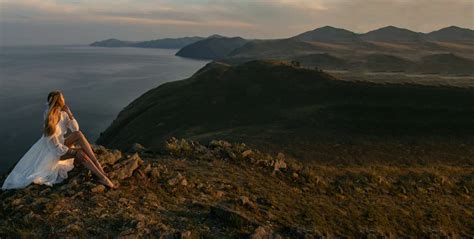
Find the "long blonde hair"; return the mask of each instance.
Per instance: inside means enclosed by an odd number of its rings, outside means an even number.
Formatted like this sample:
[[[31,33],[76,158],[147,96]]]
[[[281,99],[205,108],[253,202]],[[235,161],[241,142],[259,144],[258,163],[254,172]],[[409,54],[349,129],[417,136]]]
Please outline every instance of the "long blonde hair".
[[[56,130],[56,127],[60,119],[60,114],[62,109],[65,104],[64,98],[61,92],[57,91],[53,91],[48,94],[47,100],[49,106],[49,110],[46,118],[44,124],[44,128],[43,132],[45,136],[50,136],[54,134]]]

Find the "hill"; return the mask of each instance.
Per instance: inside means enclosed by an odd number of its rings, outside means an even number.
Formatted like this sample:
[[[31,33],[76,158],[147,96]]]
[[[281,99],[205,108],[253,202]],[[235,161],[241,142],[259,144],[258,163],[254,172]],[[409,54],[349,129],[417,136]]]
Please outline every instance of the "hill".
[[[198,41],[192,44],[186,46],[176,53],[177,56],[199,59],[220,59],[226,56],[235,49],[247,43],[247,40],[239,37],[233,37],[211,36],[211,37]]]
[[[317,41],[322,42],[345,43],[349,43],[360,42],[358,35],[350,31],[344,29],[336,28],[329,26],[324,27],[315,29],[311,31],[306,32],[293,37],[291,38],[296,40],[305,41]]]
[[[463,58],[471,58],[474,50],[471,37],[473,30],[456,27],[450,27],[426,34],[392,26],[382,28],[362,34],[357,34],[344,29],[326,26],[285,39],[267,40],[253,40],[229,53],[222,61],[231,64],[238,64],[252,60],[270,59],[277,60],[291,60],[300,59],[308,64],[302,65],[315,66],[310,59],[325,54],[341,59],[341,65],[335,66],[333,61],[326,64],[323,59],[319,59],[320,68],[329,70],[342,69],[353,71],[375,71],[424,73],[419,71],[422,67],[406,66],[411,63],[418,64],[423,56],[438,54],[446,54],[451,53]],[[466,70],[456,74],[457,67],[448,70],[444,70],[438,74],[465,75]],[[450,68],[449,63],[443,68]],[[377,64],[377,60],[382,61]]]
[[[417,43],[423,40],[423,34],[411,31],[407,29],[400,28],[392,26],[389,26],[374,30],[361,35],[360,37],[365,40],[368,41],[394,42]]]
[[[465,28],[455,27],[457,26],[453,26],[445,28],[444,28],[427,34],[427,38],[431,40],[446,42],[461,42],[473,44],[474,40],[474,30],[469,29]]]
[[[95,43],[90,44],[90,46],[99,47],[126,47],[130,46],[134,44],[134,42],[124,41],[123,41],[116,39],[106,39],[108,40],[99,41],[93,42]]]
[[[128,47],[151,48],[175,49],[179,49],[185,46],[193,43],[203,39],[205,39],[201,37],[185,37],[181,38],[167,38],[154,40],[137,42],[123,41],[115,39],[111,39],[100,41],[95,42],[89,45],[91,46],[100,47]]]
[[[354,237],[468,237],[473,234],[474,219],[471,213],[472,167],[429,165],[411,167],[393,166],[301,165],[282,154],[270,155],[248,147],[244,144],[215,140],[205,146],[192,141],[169,139],[162,153],[148,150],[136,145],[134,152],[129,153],[98,147],[93,148],[106,172],[120,188],[113,190],[107,189],[97,183],[83,167],[77,166],[70,172],[66,181],[53,187],[32,185],[20,190],[0,191],[0,236],[7,238],[96,237],[163,238],[283,238]]]
[[[206,142],[211,139],[218,138],[245,142],[252,146],[270,151],[277,149],[306,160],[357,162],[362,159],[355,153],[349,153],[344,157],[333,157],[330,153],[337,144],[359,145],[353,148],[364,148],[366,156],[363,160],[370,158],[392,162],[404,162],[412,160],[410,154],[400,152],[398,147],[381,146],[379,144],[392,144],[408,147],[435,141],[459,143],[456,139],[461,139],[465,142],[470,142],[474,127],[471,122],[474,115],[474,90],[450,87],[436,87],[400,84],[381,84],[341,81],[321,71],[296,67],[284,62],[262,61],[254,61],[235,66],[218,63],[210,63],[188,79],[165,84],[149,91],[127,106],[100,137],[97,142],[107,146],[125,149],[135,142],[154,148],[160,148],[163,141],[170,137],[184,137]],[[367,156],[373,153],[376,154],[379,147],[388,148],[393,157]],[[442,157],[432,157],[426,152],[426,160],[443,161]],[[449,148],[445,142],[434,147]]]
[[[167,38],[140,42],[133,44],[133,47],[150,48],[154,48],[173,49],[180,49],[185,46],[191,44],[192,44],[203,39],[205,39],[201,37],[185,37],[181,38]]]
[[[248,59],[263,59],[267,58],[274,59],[285,59],[292,56],[300,54],[305,54],[318,51],[314,46],[309,43],[296,40],[292,39],[281,39],[279,40],[256,40],[248,42],[240,47],[235,49],[228,54],[225,61],[231,61],[235,59],[242,59],[240,62],[248,61]]]

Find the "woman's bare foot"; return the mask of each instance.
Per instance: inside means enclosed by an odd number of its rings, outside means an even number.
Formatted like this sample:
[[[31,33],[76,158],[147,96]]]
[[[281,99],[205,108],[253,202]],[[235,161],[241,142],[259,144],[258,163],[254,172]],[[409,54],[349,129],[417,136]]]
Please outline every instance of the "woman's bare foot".
[[[110,180],[106,178],[105,180],[102,179],[98,179],[99,182],[104,185],[108,187],[113,189],[117,189],[119,187],[116,185]]]

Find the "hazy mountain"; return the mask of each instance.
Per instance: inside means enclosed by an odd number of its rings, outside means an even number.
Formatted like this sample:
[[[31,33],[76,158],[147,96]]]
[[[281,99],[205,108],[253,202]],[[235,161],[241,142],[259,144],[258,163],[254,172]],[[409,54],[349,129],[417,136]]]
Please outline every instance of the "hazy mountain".
[[[415,43],[419,42],[423,40],[423,36],[424,34],[411,31],[411,30],[400,28],[392,26],[388,26],[383,28],[382,28],[365,33],[359,36],[364,40],[369,41],[392,42],[400,42]]]
[[[134,44],[134,42],[127,41],[123,41],[116,39],[112,39],[109,39],[101,41],[97,41],[91,44],[90,45],[90,46],[103,47],[126,47],[130,46]]]
[[[427,38],[431,40],[441,41],[452,42],[469,42],[474,45],[474,30],[469,29],[465,28],[455,27],[457,26],[452,26],[450,27],[444,28],[427,34]]]
[[[256,59],[257,58],[271,58],[276,59],[285,58],[300,54],[305,54],[310,53],[316,51],[316,47],[309,43],[292,39],[283,39],[279,40],[256,40],[247,42],[246,44],[240,47],[235,49],[227,55],[231,58],[245,58],[247,57]]]
[[[235,49],[243,45],[249,41],[239,37],[231,37],[215,36],[215,35],[196,42],[192,44],[186,46],[176,53],[177,56],[192,58],[201,59],[220,59],[225,57],[231,52]]]
[[[108,146],[126,149],[133,143],[137,142],[149,147],[159,148],[163,141],[172,136],[198,139],[204,141],[217,138],[238,140],[260,148],[271,147],[289,150],[294,153],[303,155],[312,150],[319,151],[313,147],[309,150],[296,142],[304,142],[308,144],[328,143],[332,140],[354,140],[360,138],[386,139],[389,134],[391,138],[422,137],[465,136],[474,134],[474,90],[458,88],[411,85],[381,84],[341,81],[321,71],[295,67],[284,62],[255,61],[235,66],[211,62],[188,79],[164,84],[146,93],[127,106],[107,130],[101,134],[98,143]]]
[[[133,47],[150,48],[155,48],[176,49],[180,49],[185,46],[194,43],[203,39],[205,39],[202,37],[185,37],[181,38],[170,38],[160,39],[148,41],[139,42],[132,45]]]
[[[349,43],[360,42],[358,35],[350,31],[344,29],[336,28],[329,26],[324,27],[315,29],[311,31],[306,32],[293,37],[291,38],[296,40],[305,41],[317,41],[324,42],[345,43]]]
[[[102,41],[98,41],[91,44],[90,46],[105,47],[129,47],[150,48],[154,48],[175,49],[179,49],[185,46],[193,43],[200,40],[205,39],[201,37],[184,37],[182,38],[169,38],[137,42],[123,41],[115,39],[110,39]]]

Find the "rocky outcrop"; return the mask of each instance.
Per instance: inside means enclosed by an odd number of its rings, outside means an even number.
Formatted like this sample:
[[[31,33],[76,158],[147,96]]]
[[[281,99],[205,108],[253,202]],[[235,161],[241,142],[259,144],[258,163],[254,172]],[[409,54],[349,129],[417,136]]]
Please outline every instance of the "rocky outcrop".
[[[121,186],[117,189],[110,189],[98,184],[94,177],[84,167],[78,166],[71,171],[66,181],[52,187],[40,185],[31,185],[24,189],[0,191],[0,238],[21,237],[100,237],[134,238],[139,237],[166,238],[288,238],[353,237],[468,237],[473,234],[470,216],[473,167],[433,166],[402,167],[392,166],[316,165],[303,165],[282,154],[271,155],[249,147],[245,144],[216,140],[204,145],[194,141],[172,138],[166,142],[166,148],[159,152],[144,150],[132,153],[125,153],[100,147],[94,149],[106,172]],[[409,216],[416,212],[416,217]]]

